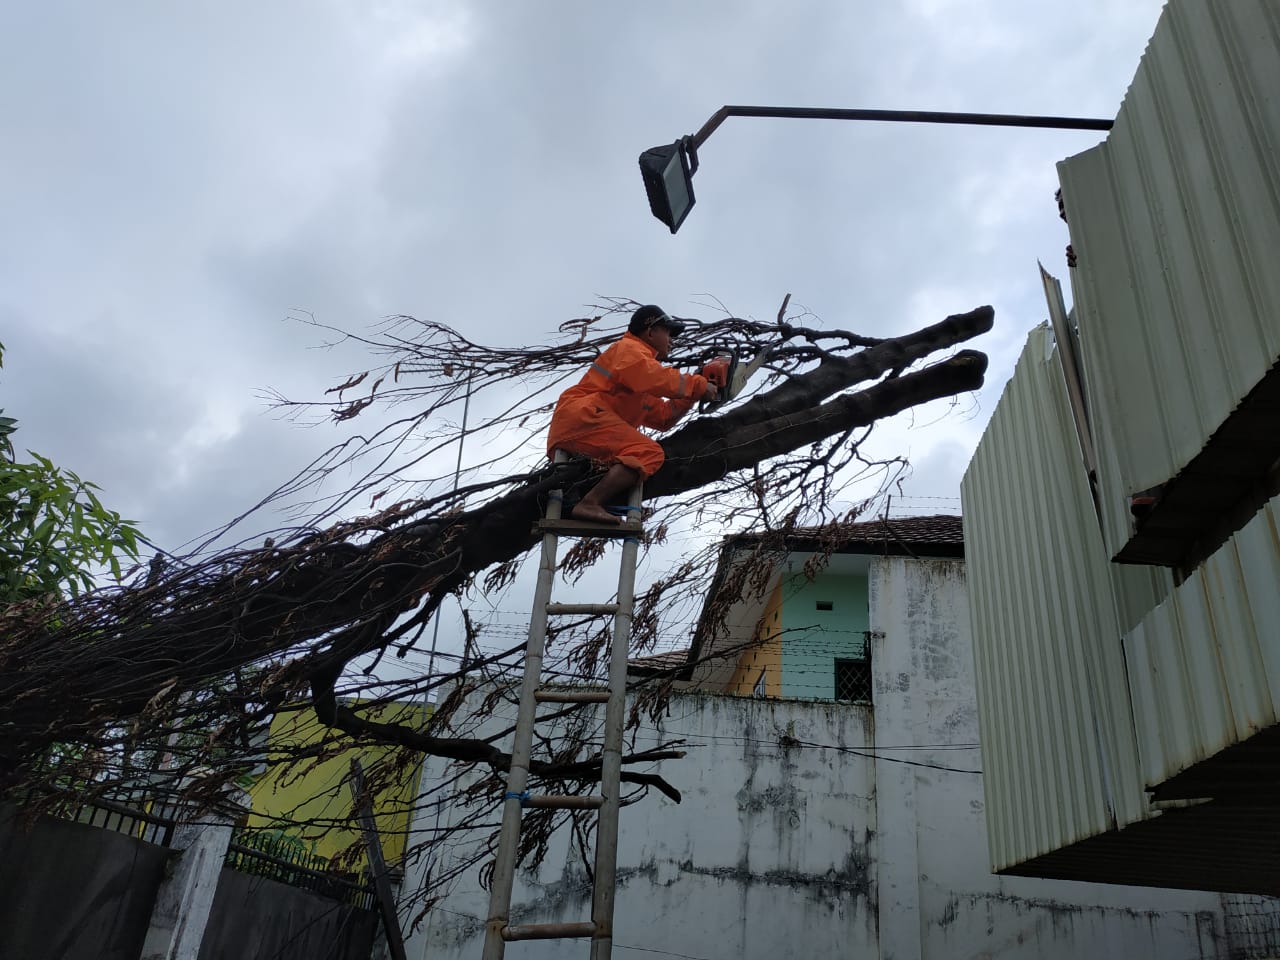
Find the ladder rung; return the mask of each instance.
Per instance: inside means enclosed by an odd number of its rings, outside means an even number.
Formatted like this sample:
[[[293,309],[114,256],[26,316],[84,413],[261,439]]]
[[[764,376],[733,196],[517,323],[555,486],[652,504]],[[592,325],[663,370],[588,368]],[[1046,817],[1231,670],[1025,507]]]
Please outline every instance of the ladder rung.
[[[615,614],[619,608],[617,603],[594,604],[548,603],[546,607],[548,615],[608,615]]]
[[[597,795],[574,796],[568,795],[529,795],[521,804],[527,808],[574,809],[598,809],[604,804],[604,797]]]
[[[607,702],[610,697],[609,691],[601,690],[572,691],[568,690],[540,690],[535,691],[534,696],[536,701],[550,703],[600,703]]]
[[[570,519],[544,519],[536,522],[533,533],[538,534],[553,533],[570,536],[613,538],[636,537],[644,532],[641,524],[637,522],[629,522],[615,525]]]
[[[578,923],[562,923],[528,924],[503,927],[501,933],[503,940],[510,941],[541,939],[578,938],[592,937],[595,932],[595,924],[591,922],[580,922]]]

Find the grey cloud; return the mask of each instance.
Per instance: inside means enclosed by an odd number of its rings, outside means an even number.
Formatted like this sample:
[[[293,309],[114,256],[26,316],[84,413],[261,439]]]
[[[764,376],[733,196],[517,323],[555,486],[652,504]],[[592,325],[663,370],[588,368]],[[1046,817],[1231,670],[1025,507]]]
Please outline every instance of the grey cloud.
[[[721,104],[734,102],[1094,113],[1114,110],[1159,8],[1158,1],[1053,8],[1016,2],[735,4],[730,17],[721,5],[381,5],[376,16],[364,4],[296,2],[167,8],[136,16],[122,6],[11,5],[0,17],[0,105],[13,134],[0,161],[0,196],[9,222],[0,235],[0,283],[11,309],[0,316],[0,338],[13,348],[2,403],[23,421],[28,442],[103,482],[118,504],[176,540],[231,516],[341,435],[327,427],[305,432],[273,420],[254,395],[263,386],[312,395],[363,362],[355,353],[309,351],[316,333],[282,320],[294,307],[314,311],[318,320],[354,328],[394,312],[450,321],[474,337],[504,343],[540,339],[598,295],[636,296],[687,314],[713,315],[702,293],[722,298],[734,312],[770,317],[787,291],[829,323],[881,334],[925,322],[921,304],[946,313],[993,301],[1001,324],[989,339],[992,385],[978,398],[984,417],[1027,329],[1044,314],[1033,261],[1059,257],[1066,238],[1052,205],[1053,162],[1092,142],[1080,137],[731,119],[703,149],[698,208],[676,239],[650,218],[634,162],[641,149],[692,132]],[[886,431],[886,442],[913,443],[932,475],[955,477],[956,451],[932,462],[922,426],[911,437]],[[437,44],[423,26],[433,19],[449,25]]]

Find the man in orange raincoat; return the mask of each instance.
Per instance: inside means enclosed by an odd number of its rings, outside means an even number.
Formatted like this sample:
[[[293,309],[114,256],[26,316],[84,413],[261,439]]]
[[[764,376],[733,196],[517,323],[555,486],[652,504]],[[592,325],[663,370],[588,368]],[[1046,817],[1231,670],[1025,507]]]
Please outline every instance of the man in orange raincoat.
[[[715,399],[727,376],[727,360],[712,360],[700,374],[685,374],[661,363],[670,353],[672,339],[683,331],[683,323],[669,317],[658,305],[644,305],[633,312],[626,335],[597,358],[579,383],[562,393],[554,412],[548,438],[548,453],[560,449],[610,465],[606,474],[570,512],[574,519],[610,523],[622,522],[604,507],[611,500],[660,469],[665,456],[659,444],[636,428],[669,429],[700,399]]]

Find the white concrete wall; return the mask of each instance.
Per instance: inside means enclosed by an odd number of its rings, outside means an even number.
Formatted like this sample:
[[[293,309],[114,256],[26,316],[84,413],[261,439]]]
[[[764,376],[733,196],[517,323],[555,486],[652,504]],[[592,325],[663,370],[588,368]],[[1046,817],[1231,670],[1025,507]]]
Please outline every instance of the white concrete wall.
[[[989,873],[971,644],[963,562],[881,558],[871,564],[870,594],[875,708],[822,702],[677,694],[662,721],[643,723],[632,749],[643,750],[670,739],[686,739],[689,757],[660,764],[659,771],[685,794],[679,806],[655,793],[622,811],[615,958],[773,959],[795,957],[948,960],[955,958],[1155,958],[1176,960],[1227,956],[1221,900],[1216,894],[998,877]],[[522,873],[514,897],[516,923],[589,920],[590,894],[580,856],[561,829],[538,869]],[[474,870],[455,883],[407,944],[409,958],[479,958],[488,901]],[[586,942],[550,941],[508,945],[511,960],[588,956]],[[409,896],[423,887],[423,862],[410,862],[404,890]],[[515,707],[500,704],[480,729],[510,725]],[[424,772],[424,790],[434,785],[446,766],[433,760]],[[472,836],[445,855],[455,855],[480,838]],[[405,906],[406,921],[419,911],[412,901]]]
[[[871,588],[876,753],[877,807],[880,858],[876,867],[880,901],[879,929],[883,960],[926,958],[1171,958],[1226,957],[1221,900],[1218,894],[995,876],[989,872],[981,775],[965,772],[981,768],[974,676],[963,562],[883,558],[872,563]]]
[[[874,901],[874,803],[871,760],[838,751],[869,743],[869,710],[861,706],[684,694],[673,699],[667,717],[638,731],[635,749],[644,749],[662,740],[686,739],[687,758],[663,762],[657,769],[684,794],[679,805],[655,792],[621,812],[614,956],[661,960],[664,953],[696,958],[865,957],[877,955]],[[517,922],[589,921],[591,891],[578,852],[570,849],[568,831],[561,829],[540,868],[520,874],[512,904]],[[489,898],[473,873],[458,882],[406,944],[409,958],[479,958]],[[589,955],[585,940],[512,943],[506,955],[514,960],[532,960]],[[421,889],[423,864],[409,864],[405,893]],[[443,767],[433,760],[424,773],[424,786],[435,783]],[[417,911],[408,903],[406,918]]]

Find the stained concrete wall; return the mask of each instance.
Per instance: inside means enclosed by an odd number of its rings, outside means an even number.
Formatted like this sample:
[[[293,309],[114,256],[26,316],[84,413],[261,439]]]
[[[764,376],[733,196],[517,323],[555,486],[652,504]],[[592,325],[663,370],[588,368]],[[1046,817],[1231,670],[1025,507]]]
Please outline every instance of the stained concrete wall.
[[[687,694],[675,696],[663,721],[642,726],[633,749],[647,749],[662,739],[687,739],[689,757],[660,764],[659,771],[686,794],[679,806],[655,794],[622,811],[616,939],[616,957],[677,955],[690,958],[869,957],[902,960],[1116,957],[1188,960],[1230,956],[1218,894],[993,876],[989,871],[971,642],[963,562],[880,558],[871,561],[869,585],[874,675],[873,706]],[[515,891],[513,922],[564,922],[590,919],[590,891],[580,857],[562,829],[538,869],[523,873]],[[488,900],[473,870],[451,888],[408,942],[408,955],[416,960],[479,957]],[[551,941],[513,944],[509,956],[525,960],[588,955],[585,944]],[[404,890],[412,898],[426,883],[425,860],[410,862]],[[477,732],[505,727],[513,721],[514,707],[501,705]],[[445,765],[431,761],[422,789],[436,787]],[[480,839],[474,835],[445,853],[452,857]],[[408,903],[406,922],[418,909]]]
[[[873,561],[870,582],[873,639],[874,721],[877,811],[881,855],[877,863],[881,958],[1073,958],[1086,957],[1177,958],[1228,957],[1221,897],[1211,893],[995,876],[989,872],[983,797],[978,729],[971,636],[962,561],[887,559]]]
[[[0,809],[0,958],[20,960],[137,960],[147,929],[152,907],[170,852],[165,848],[126,835],[83,824],[42,817],[30,825],[15,817],[11,808]]]
[[[665,740],[685,739],[688,757],[661,763],[656,769],[684,794],[678,805],[655,792],[621,811],[614,957],[662,955],[635,952],[643,949],[704,958],[875,956],[874,873],[875,823],[870,760],[840,750],[865,746],[871,733],[866,706],[691,695],[676,696],[662,721],[642,724],[633,749],[643,750]],[[538,869],[522,872],[515,889],[513,917],[520,923],[590,920],[590,888],[578,851],[570,847],[568,831],[560,830]],[[406,944],[409,958],[478,958],[488,903],[474,870],[458,881]],[[509,956],[532,960],[588,955],[586,944],[549,940],[511,945]],[[404,890],[411,895],[424,885],[425,861],[410,861]],[[430,760],[423,788],[434,787],[444,765]],[[512,712],[508,706],[488,726],[506,725]],[[409,903],[405,921],[418,911]]]

